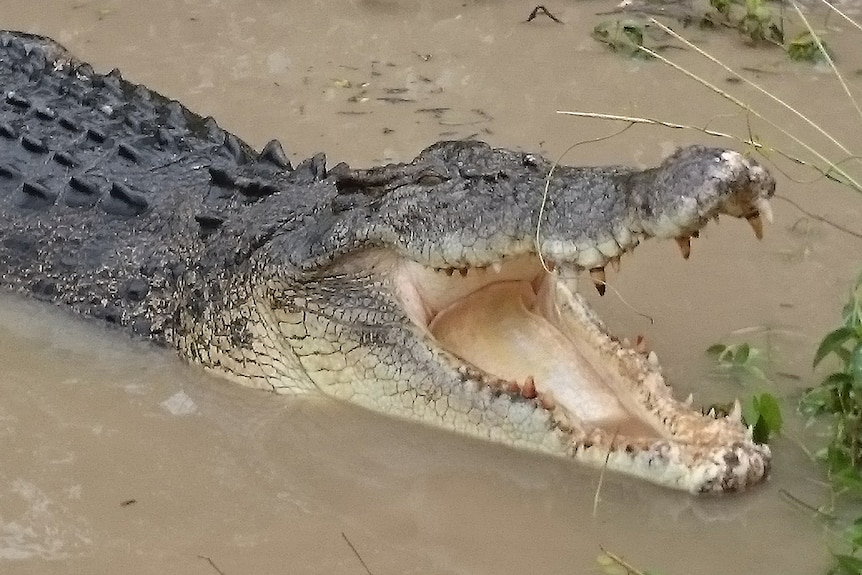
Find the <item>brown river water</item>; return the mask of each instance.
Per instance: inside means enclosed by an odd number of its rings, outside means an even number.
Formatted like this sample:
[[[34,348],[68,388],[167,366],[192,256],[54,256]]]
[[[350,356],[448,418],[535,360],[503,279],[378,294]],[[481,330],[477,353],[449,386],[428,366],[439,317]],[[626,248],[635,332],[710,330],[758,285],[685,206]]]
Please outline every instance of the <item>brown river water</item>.
[[[774,223],[759,243],[744,222],[726,220],[705,230],[685,262],[672,242],[651,242],[624,260],[599,308],[618,335],[644,335],[657,352],[678,394],[706,404],[762,389],[783,398],[787,434],[774,442],[774,471],[769,482],[743,495],[697,498],[617,476],[605,476],[596,505],[597,472],[560,460],[530,454],[379,416],[329,399],[276,397],[209,377],[165,351],[19,296],[0,296],[0,573],[157,573],[446,574],[601,573],[596,559],[603,547],[643,569],[670,575],[741,573],[824,574],[833,537],[827,526],[781,496],[783,490],[817,506],[827,500],[821,472],[799,445],[816,448],[822,440],[793,413],[800,390],[818,381],[809,360],[820,337],[839,322],[839,310],[862,261],[862,242],[776,199]],[[103,72],[118,66],[127,78],[169,95],[259,147],[277,137],[295,161],[324,150],[330,161],[361,166],[409,158],[436,139],[478,137],[500,146],[557,156],[573,143],[614,133],[620,125],[557,115],[554,110],[579,110],[653,117],[747,134],[750,124],[732,105],[663,64],[622,59],[589,38],[589,31],[613,5],[591,0],[546,4],[565,24],[542,17],[524,24],[533,5],[503,0],[341,0],[165,0],[157,2],[3,0],[1,26],[52,36]],[[734,36],[689,29],[686,33],[733,67],[753,69],[752,76],[824,125],[855,150],[862,149],[862,124],[827,71],[787,61],[778,50],[748,48]],[[565,162],[652,164],[681,144],[735,145],[701,134],[641,125],[611,139],[575,148]],[[778,177],[780,194],[839,224],[862,232],[862,198],[784,163]],[[704,350],[713,343],[746,340],[762,348],[769,381],[744,386],[713,374]],[[669,50],[666,55],[767,111],[779,122],[813,140],[809,129],[689,51]],[[862,83],[859,37],[832,18],[830,41],[857,95]],[[799,151],[764,123],[752,119],[750,131],[793,154]]]

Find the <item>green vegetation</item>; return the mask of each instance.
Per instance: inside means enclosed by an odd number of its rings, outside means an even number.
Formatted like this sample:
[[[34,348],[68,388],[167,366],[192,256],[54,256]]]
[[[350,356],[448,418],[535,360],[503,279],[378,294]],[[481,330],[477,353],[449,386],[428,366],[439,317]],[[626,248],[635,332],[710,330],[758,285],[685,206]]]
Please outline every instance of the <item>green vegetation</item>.
[[[783,419],[777,399],[767,391],[759,394],[752,394],[745,402],[742,407],[743,422],[752,427],[754,440],[763,443],[768,443],[772,436],[780,434],[783,423]]]
[[[783,17],[776,18],[772,10],[764,0],[745,0],[741,2],[737,0],[710,0],[709,4],[714,11],[704,13],[700,19],[700,26],[705,29],[720,26],[735,28],[750,41],[756,44],[769,43],[780,45],[784,44],[784,26]]]
[[[718,372],[727,375],[732,378],[738,383],[742,384],[749,380],[767,381],[767,377],[758,365],[762,356],[762,352],[746,343],[726,345],[718,343],[709,347],[706,352],[715,359]]]
[[[813,364],[815,368],[828,358],[834,361],[835,368],[818,386],[811,389],[804,395],[800,403],[800,409],[803,415],[824,417],[829,421],[830,437],[828,446],[819,454],[825,462],[833,494],[833,499],[840,497],[862,500],[862,414],[862,273],[854,286],[847,304],[843,310],[843,324],[823,338],[815,354]],[[836,562],[829,575],[856,575],[862,572],[862,514],[843,531],[849,549],[848,553],[834,553]]]
[[[707,348],[707,353],[716,360],[716,373],[729,377],[739,384],[762,383],[769,381],[759,365],[764,357],[762,351],[744,342],[728,345],[717,343]],[[780,434],[783,423],[783,419],[778,401],[770,392],[751,393],[741,404],[743,422],[753,428],[753,438],[760,443],[768,443],[773,436]],[[711,406],[719,415],[728,413],[734,408],[732,403]]]
[[[798,35],[785,46],[788,55],[792,60],[812,62],[822,61],[826,59],[818,44],[815,37],[810,32],[806,31]],[[827,45],[821,41],[823,48],[831,58],[832,54]]]
[[[814,369],[831,359],[833,371],[824,377],[820,384],[805,393],[799,403],[800,412],[810,418],[820,418],[828,423],[828,445],[817,454],[825,464],[832,493],[830,508],[834,508],[838,500],[850,500],[853,505],[862,501],[862,402],[862,274],[860,274],[842,313],[842,325],[823,337],[814,355],[813,364]],[[769,381],[758,364],[764,355],[761,351],[747,343],[727,344],[715,344],[706,351],[716,360],[716,370],[742,384]],[[778,402],[769,392],[751,394],[742,404],[743,421],[753,427],[754,439],[764,443],[782,430],[782,415]],[[828,575],[862,575],[862,514],[844,528],[843,537],[847,548],[842,552],[833,552],[835,562]],[[733,409],[731,404],[710,407],[721,414]]]
[[[862,461],[862,274],[856,283],[850,300],[843,310],[843,325],[825,336],[816,351],[813,363],[815,368],[826,358],[831,357],[838,361],[838,369],[826,376],[820,385],[808,391],[801,401],[800,408],[803,414],[811,416],[825,415],[832,418],[832,436],[829,448],[831,452],[828,459],[830,475],[847,473],[845,462],[856,468]],[[857,471],[858,482],[862,486],[862,480]]]
[[[831,52],[819,33],[817,37],[809,30],[798,33],[788,42],[785,31],[786,16],[781,4],[769,5],[766,0],[709,0],[710,9],[701,13],[682,13],[676,17],[686,25],[697,23],[701,29],[736,29],[745,40],[753,45],[774,45],[782,48],[792,60],[813,63],[826,60],[825,52],[831,57]],[[648,42],[649,22],[641,17],[636,16],[623,20],[604,21],[597,25],[592,32],[592,37],[614,51],[630,57],[649,58],[649,54],[643,51],[641,46],[653,51],[662,50],[663,46],[655,46]]]
[[[860,273],[842,313],[843,325],[824,336],[815,353],[813,363],[814,369],[830,358],[836,367],[818,386],[808,390],[800,400],[799,408],[802,415],[823,418],[829,422],[829,443],[818,455],[825,463],[832,491],[832,507],[839,498],[851,498],[858,502],[862,500],[862,388],[862,273]],[[769,381],[759,364],[765,354],[747,342],[732,344],[713,344],[706,352],[715,359],[717,372],[743,385]],[[781,432],[783,417],[777,399],[767,391],[749,395],[741,405],[743,421],[753,428],[754,440],[765,443]],[[862,514],[844,529],[843,536],[847,548],[846,552],[833,552],[835,562],[827,575],[862,575]],[[597,560],[603,572],[609,574],[646,575],[650,572],[639,571],[611,552],[604,550]],[[722,404],[709,407],[720,415],[727,414],[734,408],[734,404]]]
[[[602,22],[593,29],[592,38],[604,44],[614,51],[630,57],[646,59],[650,57],[647,53],[641,50],[641,46],[645,46],[644,42],[645,32],[645,23],[639,19],[627,19]]]
[[[593,30],[593,37],[617,52],[634,57],[648,56],[669,65],[735,104],[752,117],[765,122],[804,148],[813,160],[805,160],[771,149],[751,136],[744,139],[694,126],[658,119],[589,112],[559,112],[564,114],[680,129],[693,129],[712,136],[729,137],[750,146],[750,152],[787,159],[796,165],[809,167],[826,179],[862,192],[862,186],[846,167],[852,163],[854,168],[862,164],[860,156],[844,146],[803,114],[742,76],[657,20],[632,17],[622,21],[601,23]],[[816,387],[809,389],[799,401],[799,412],[826,431],[825,447],[816,453],[816,458],[823,462],[829,481],[827,504],[818,509],[785,492],[781,494],[827,522],[830,530],[839,525],[840,540],[832,551],[834,561],[828,575],[862,575],[862,277],[860,273],[853,287],[839,327],[824,336],[814,355],[813,368],[828,366],[831,370]],[[862,119],[862,110],[836,66],[830,49],[793,0],[789,3],[795,12],[792,21],[784,11],[786,5],[758,0],[709,0],[709,9],[701,13],[684,13],[675,17],[685,25],[697,25],[702,29],[735,29],[750,45],[782,48],[791,60],[828,63],[850,102]],[[775,104],[791,112],[826,138],[841,151],[843,159],[834,162],[803,139],[789,133],[738,99],[659,54],[664,47],[655,43],[661,31],[729,72],[733,81],[745,83],[772,98]],[[748,343],[714,344],[707,351],[715,359],[715,373],[752,388],[742,403],[710,406],[719,416],[740,408],[744,423],[751,426],[756,441],[766,442],[781,432],[783,419],[779,403],[773,395],[760,389],[769,381],[763,369],[765,354]],[[598,562],[605,573],[645,574],[604,549]],[[802,211],[808,215],[853,236],[859,233]],[[832,11],[861,32],[862,27],[836,8]]]

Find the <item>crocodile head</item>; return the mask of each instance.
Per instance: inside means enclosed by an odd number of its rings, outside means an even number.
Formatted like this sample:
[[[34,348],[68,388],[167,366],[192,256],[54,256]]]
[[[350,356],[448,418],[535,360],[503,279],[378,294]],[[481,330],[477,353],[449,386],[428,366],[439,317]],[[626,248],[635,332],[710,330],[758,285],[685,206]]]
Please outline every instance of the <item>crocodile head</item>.
[[[708,221],[722,214],[748,219],[759,237],[762,217],[770,218],[768,198],[774,193],[774,181],[764,168],[735,151],[697,147],[683,148],[654,169],[556,167],[544,191],[550,165],[540,157],[491,148],[479,142],[444,142],[430,147],[411,163],[364,170],[335,166],[300,198],[286,182],[289,209],[262,205],[260,209],[282,216],[256,257],[254,308],[268,326],[253,354],[266,368],[257,377],[276,389],[314,388],[375,410],[518,446],[549,452],[695,493],[744,489],[765,477],[769,467],[770,449],[754,442],[750,431],[742,424],[738,405],[728,415],[706,415],[673,398],[654,353],[647,354],[611,335],[577,291],[577,277],[584,274],[603,292],[605,269],[648,237],[675,238],[687,257],[689,241]]]
[[[1,282],[176,345],[187,358],[247,384],[282,391],[318,390],[384,412],[511,444],[551,452],[695,492],[741,489],[766,476],[769,448],[754,443],[736,408],[726,416],[703,415],[674,399],[654,357],[612,337],[577,292],[576,279],[583,271],[603,291],[605,269],[647,237],[675,238],[687,256],[690,238],[710,219],[722,214],[749,219],[759,236],[775,183],[763,168],[736,152],[696,147],[680,150],[655,169],[559,167],[549,179],[550,165],[539,157],[490,148],[479,142],[443,142],[430,147],[411,163],[359,171],[340,165],[327,172],[321,155],[292,169],[279,144],[271,143],[258,155],[213,123],[142,87],[125,83],[116,72],[101,77],[46,38],[1,32],[0,74],[9,86],[0,131],[5,163],[0,169],[7,195],[0,241]],[[18,212],[11,210],[13,196],[26,198]]]

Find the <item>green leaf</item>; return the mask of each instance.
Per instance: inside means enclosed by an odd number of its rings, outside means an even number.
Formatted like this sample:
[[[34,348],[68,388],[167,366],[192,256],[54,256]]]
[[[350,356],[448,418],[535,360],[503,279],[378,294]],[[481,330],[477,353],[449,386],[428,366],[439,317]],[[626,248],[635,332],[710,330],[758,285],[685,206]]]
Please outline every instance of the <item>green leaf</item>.
[[[862,341],[855,346],[855,347],[851,353],[847,365],[847,371],[853,381],[854,386],[858,387],[862,387]]]
[[[855,519],[855,522],[848,526],[844,532],[844,537],[856,548],[862,547],[862,517]]]
[[[833,413],[839,409],[836,395],[835,383],[827,383],[829,379],[835,376],[842,376],[846,378],[846,374],[841,373],[837,373],[829,376],[820,386],[810,389],[804,393],[800,400],[799,409],[801,413],[807,417],[828,413]]]
[[[768,393],[763,393],[759,395],[753,395],[743,406],[743,414],[744,422],[753,427],[753,439],[759,443],[767,443],[771,436],[780,433],[783,423],[780,407],[775,397]]]
[[[735,347],[737,348],[733,357],[733,362],[739,365],[745,364],[748,360],[751,354],[751,349],[748,343],[742,343]]]
[[[817,41],[820,38],[815,38],[810,32],[806,31],[798,35],[787,45],[786,50],[789,56],[792,60],[814,62],[825,60],[824,50],[831,58],[832,54],[825,42],[821,39],[819,45]]]
[[[742,414],[743,422],[748,426],[756,426],[760,418],[760,416],[757,397],[753,395],[742,403]]]
[[[852,463],[850,458],[842,447],[833,442],[827,449],[826,460],[830,473],[836,474],[849,467],[852,471]]]
[[[835,393],[843,392],[845,387],[850,387],[853,383],[853,378],[850,374],[842,372],[834,372],[825,378],[820,385],[821,387],[826,388]]]
[[[862,571],[862,559],[851,555],[839,554],[835,554],[834,557],[838,565],[830,572],[836,575],[859,575]]]
[[[645,23],[635,19],[628,19],[621,21],[606,21],[599,24],[593,29],[592,37],[596,40],[605,44],[614,51],[620,52],[632,57],[648,58],[650,56],[639,48],[644,45],[644,37]]]
[[[759,443],[768,443],[771,437],[780,433],[784,421],[781,415],[781,408],[772,393],[762,393],[758,395],[753,395],[742,404],[742,421],[753,427],[754,440]]]
[[[762,393],[759,397],[759,406],[760,417],[766,422],[770,435],[779,434],[783,425],[783,419],[777,399],[771,393]]]
[[[624,23],[622,27],[622,31],[632,44],[637,45],[643,45],[643,28],[640,24]]]
[[[710,0],[709,2],[711,7],[712,7],[718,12],[723,15],[727,18],[729,18],[731,7],[731,0]]]
[[[832,413],[835,402],[832,396],[832,390],[824,387],[814,387],[805,392],[799,402],[799,411],[806,417],[811,417],[825,413]]]
[[[858,493],[862,492],[862,477],[855,468],[848,464],[831,475],[832,482],[837,485],[848,489]]]
[[[592,34],[593,37],[599,41],[606,42],[610,35],[607,22],[603,22],[594,27]]]
[[[855,330],[845,326],[837,329],[826,335],[821,342],[815,354],[813,362],[813,367],[815,367],[829,354],[834,352],[844,344],[849,339],[855,335]]]
[[[713,356],[718,356],[722,355],[727,348],[726,344],[716,343],[707,348],[706,353]]]
[[[759,4],[752,14],[756,19],[762,23],[766,23],[770,21],[772,17],[771,11],[767,8]]]

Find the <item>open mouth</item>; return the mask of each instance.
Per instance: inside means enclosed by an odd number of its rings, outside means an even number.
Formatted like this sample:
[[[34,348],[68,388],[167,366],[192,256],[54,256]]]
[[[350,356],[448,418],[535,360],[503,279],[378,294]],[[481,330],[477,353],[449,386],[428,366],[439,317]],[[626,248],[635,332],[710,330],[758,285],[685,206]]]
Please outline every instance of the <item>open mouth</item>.
[[[433,342],[470,368],[492,392],[516,395],[548,413],[560,435],[563,454],[597,466],[603,465],[664,484],[670,484],[692,491],[730,491],[758,482],[768,471],[770,454],[768,447],[754,443],[749,429],[743,424],[738,401],[727,415],[704,414],[692,408],[690,399],[684,403],[674,398],[662,375],[656,355],[611,335],[577,290],[576,266],[547,266],[535,254],[523,254],[484,267],[435,269],[410,260],[401,260],[393,276],[397,295],[408,316]],[[604,278],[592,273],[591,280],[603,286]],[[758,237],[761,233],[759,219],[752,224]]]
[[[558,414],[562,422],[585,429],[600,429],[615,435],[646,439],[670,437],[656,417],[632,397],[629,374],[644,367],[631,365],[624,374],[609,358],[626,358],[625,347],[610,337],[599,348],[595,347],[597,333],[590,333],[591,329],[599,326],[579,295],[572,288],[576,279],[545,270],[537,257],[524,255],[498,266],[460,271],[435,271],[412,262],[406,264],[402,274],[412,285],[417,296],[406,302],[405,309],[416,324],[427,329],[440,346],[486,374],[491,385],[502,385],[528,399],[535,398],[542,407]],[[609,350],[616,344],[620,348],[608,358]]]

